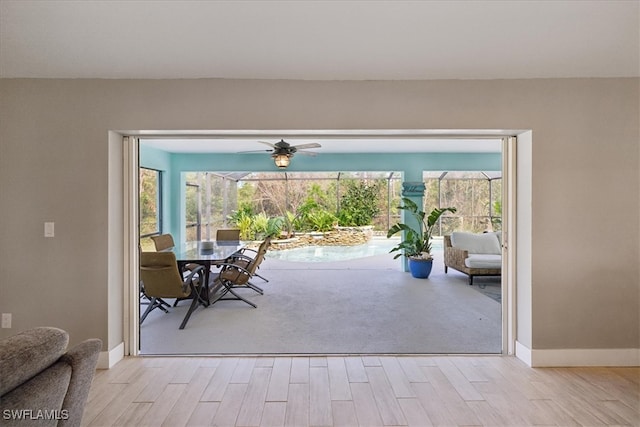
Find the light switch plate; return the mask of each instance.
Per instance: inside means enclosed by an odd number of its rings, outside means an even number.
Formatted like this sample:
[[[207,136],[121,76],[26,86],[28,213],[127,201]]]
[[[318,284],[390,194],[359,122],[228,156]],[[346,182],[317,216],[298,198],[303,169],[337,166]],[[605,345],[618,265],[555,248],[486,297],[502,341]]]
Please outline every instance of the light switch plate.
[[[44,225],[44,236],[47,237],[54,237],[55,233],[54,232],[54,222],[45,222]]]
[[[11,328],[12,318],[12,317],[11,313],[2,313],[1,326],[3,328]]]

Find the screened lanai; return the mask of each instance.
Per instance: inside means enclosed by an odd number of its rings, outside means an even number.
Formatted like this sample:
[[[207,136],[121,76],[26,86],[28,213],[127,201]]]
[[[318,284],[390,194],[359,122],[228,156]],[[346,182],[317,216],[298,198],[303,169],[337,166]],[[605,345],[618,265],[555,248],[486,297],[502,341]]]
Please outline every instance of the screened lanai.
[[[275,256],[290,249],[270,251],[259,271],[269,282],[256,281],[265,291],[264,296],[245,291],[246,296],[258,305],[257,309],[232,301],[219,302],[206,309],[197,309],[185,330],[178,331],[175,319],[186,310],[179,305],[168,313],[153,312],[141,327],[142,352],[150,354],[207,353],[366,353],[501,352],[501,303],[481,293],[478,286],[469,287],[466,275],[455,272],[443,273],[442,246],[438,244],[434,272],[426,282],[405,272],[401,259],[394,259],[387,248],[383,253],[366,258],[346,258],[325,262],[297,262]],[[388,225],[403,219],[397,208],[403,195],[403,184],[424,183],[426,191],[415,199],[424,201],[425,211],[451,202],[461,205],[454,216],[442,218],[443,222],[467,227],[472,224],[489,225],[497,211],[491,207],[499,196],[498,180],[492,180],[490,192],[486,177],[501,166],[499,152],[440,152],[348,153],[324,152],[315,157],[297,156],[286,170],[276,170],[271,157],[256,154],[170,152],[141,144],[140,167],[155,170],[160,192],[158,206],[144,211],[155,217],[156,232],[170,232],[178,242],[214,239],[217,228],[237,227],[236,215],[247,210],[254,217],[271,218],[304,211],[311,206],[310,199],[335,216],[344,205],[343,198],[350,183],[362,181],[381,183],[374,198],[379,209],[372,222],[374,229],[373,244],[386,240]],[[476,176],[459,175],[459,171],[482,172]],[[234,143],[227,145],[235,151],[243,150]],[[487,199],[470,202],[471,195]],[[305,229],[295,235],[315,234]],[[329,149],[329,142],[322,141],[323,149]],[[500,283],[494,279],[495,288],[500,289]],[[314,258],[321,251],[315,247]],[[464,191],[457,197],[455,189]]]
[[[402,173],[391,171],[356,172],[191,172],[186,174],[186,232],[187,240],[209,239],[215,233],[215,229],[234,226],[234,214],[243,205],[251,204],[253,213],[263,212],[268,216],[283,215],[287,212],[296,212],[310,195],[317,193],[324,198],[324,209],[338,213],[346,182],[363,181],[379,183],[380,187],[377,193],[379,212],[373,220],[374,229],[380,235],[401,218],[397,208],[400,201],[402,189]],[[453,206],[457,208],[456,214],[447,214],[441,218],[437,231],[438,236],[461,230],[476,232],[501,230],[501,171],[424,171],[423,176],[425,191],[423,200],[425,212],[437,207]]]
[[[379,213],[374,216],[372,225],[377,232],[381,233],[387,230],[399,217],[397,206],[401,196],[402,173],[391,171],[312,172],[285,172],[191,172],[186,174],[187,223],[186,223],[188,240],[197,240],[211,237],[217,228],[234,226],[234,213],[250,204],[253,214],[263,212],[268,216],[281,216],[289,212],[297,212],[310,197],[315,197],[323,208],[330,212],[339,212],[341,208],[341,200],[349,184],[357,181],[362,182],[376,183],[376,200]]]

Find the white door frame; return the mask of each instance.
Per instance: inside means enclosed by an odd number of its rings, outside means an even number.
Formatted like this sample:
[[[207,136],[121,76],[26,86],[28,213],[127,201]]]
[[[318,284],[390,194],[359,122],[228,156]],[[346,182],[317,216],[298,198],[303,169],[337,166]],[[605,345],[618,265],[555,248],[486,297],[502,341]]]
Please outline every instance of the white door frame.
[[[502,294],[502,354],[515,355],[516,330],[516,246],[516,195],[517,177],[516,168],[517,150],[516,137],[503,137],[502,144],[502,277],[502,284],[501,288]]]
[[[124,153],[123,157],[124,185],[123,191],[124,199],[124,245],[123,249],[124,275],[123,279],[124,291],[124,354],[135,356],[139,354],[139,312],[139,273],[138,269],[139,257],[138,239],[139,233],[138,213],[139,207],[139,145],[137,137],[123,136]],[[492,135],[479,131],[480,136],[502,138],[502,169],[503,249],[502,302],[502,353],[510,355],[515,354],[516,332],[516,288],[516,244],[516,170],[516,132],[498,132]],[[383,136],[404,135],[410,133],[425,135],[429,134],[429,130],[380,130],[376,131],[366,131],[371,136],[378,135]],[[447,136],[440,132],[436,134],[442,138],[459,136],[460,132],[451,131]],[[241,134],[246,132],[240,131],[220,131],[221,134]],[[349,131],[335,131],[335,135],[344,132],[344,137],[353,136]],[[246,131],[247,134],[255,134],[257,131]],[[466,130],[463,135],[471,137]]]
[[[123,250],[124,264],[124,273],[123,282],[125,288],[123,292],[124,298],[124,328],[123,335],[125,347],[124,354],[135,356],[139,354],[139,303],[140,299],[139,288],[139,272],[138,268],[139,262],[139,213],[139,143],[137,138],[129,136],[123,136],[124,147],[123,151],[124,197],[124,246]]]

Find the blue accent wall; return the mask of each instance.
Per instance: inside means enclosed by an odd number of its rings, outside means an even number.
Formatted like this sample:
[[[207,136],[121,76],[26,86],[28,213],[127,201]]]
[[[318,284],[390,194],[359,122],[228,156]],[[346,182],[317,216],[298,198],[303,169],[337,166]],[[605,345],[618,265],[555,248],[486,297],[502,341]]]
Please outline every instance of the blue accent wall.
[[[171,181],[173,173],[172,164],[172,154],[170,153],[140,144],[139,149],[139,165],[142,167],[161,171],[162,187],[162,227],[161,232],[165,233],[169,232],[175,235],[175,224],[180,222],[178,217],[173,215],[171,207],[175,200],[181,198],[180,190],[175,188]]]
[[[372,153],[360,154],[350,153],[348,154],[320,154],[315,157],[299,155],[295,156],[286,171],[292,172],[383,171],[394,171],[403,173],[403,181],[422,181],[423,171],[501,171],[501,153]],[[140,165],[165,171],[163,183],[165,189],[163,211],[167,231],[171,232],[179,242],[183,239],[185,224],[184,218],[185,208],[185,183],[184,172],[206,171],[217,172],[286,172],[278,169],[269,155],[263,153],[249,154],[225,154],[169,153],[140,145]]]

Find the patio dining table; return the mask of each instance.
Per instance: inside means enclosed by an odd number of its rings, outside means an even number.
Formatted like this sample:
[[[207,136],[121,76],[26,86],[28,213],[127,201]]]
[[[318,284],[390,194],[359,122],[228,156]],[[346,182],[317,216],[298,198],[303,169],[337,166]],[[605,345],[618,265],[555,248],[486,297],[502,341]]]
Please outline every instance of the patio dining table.
[[[175,253],[179,268],[181,272],[186,264],[192,263],[201,265],[205,267],[204,280],[201,297],[210,305],[216,301],[215,295],[222,285],[214,286],[211,282],[211,267],[218,263],[222,263],[232,255],[246,246],[246,243],[242,241],[193,241],[178,245],[170,249]]]

